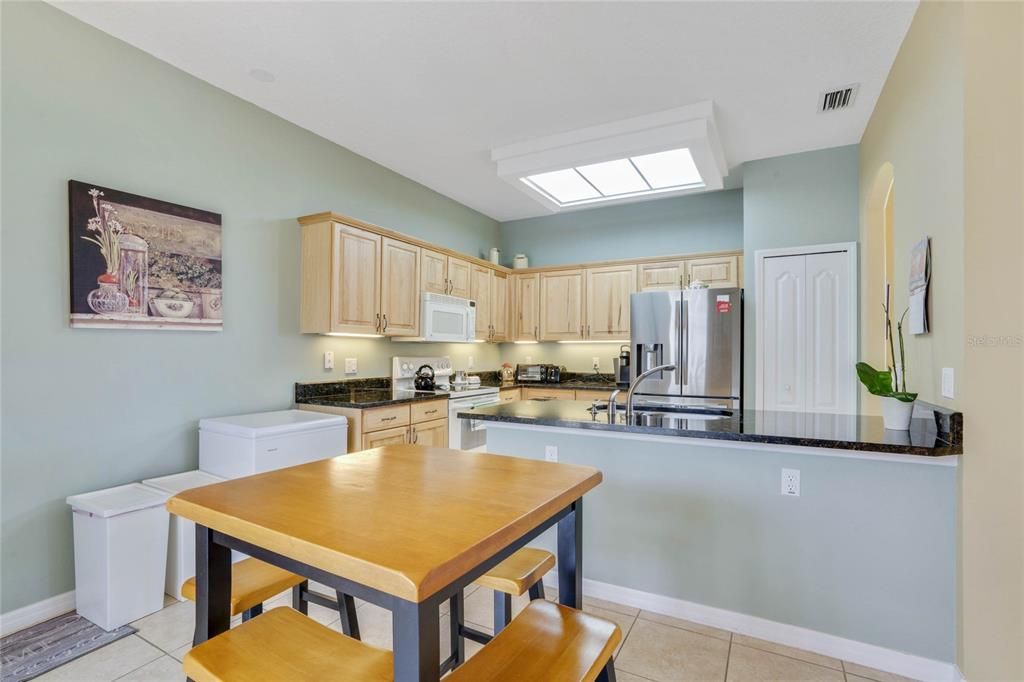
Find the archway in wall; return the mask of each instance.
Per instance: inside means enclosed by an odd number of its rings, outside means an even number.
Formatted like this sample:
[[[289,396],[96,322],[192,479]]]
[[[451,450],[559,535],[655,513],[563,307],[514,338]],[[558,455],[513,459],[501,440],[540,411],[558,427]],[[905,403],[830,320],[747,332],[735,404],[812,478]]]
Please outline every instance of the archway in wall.
[[[861,334],[860,355],[863,360],[880,369],[888,365],[888,346],[885,336],[883,304],[885,299],[885,284],[893,282],[894,266],[894,232],[895,196],[894,167],[886,161],[876,172],[867,193],[863,211],[861,242]],[[868,414],[880,414],[880,404],[878,399],[861,390],[861,411]]]

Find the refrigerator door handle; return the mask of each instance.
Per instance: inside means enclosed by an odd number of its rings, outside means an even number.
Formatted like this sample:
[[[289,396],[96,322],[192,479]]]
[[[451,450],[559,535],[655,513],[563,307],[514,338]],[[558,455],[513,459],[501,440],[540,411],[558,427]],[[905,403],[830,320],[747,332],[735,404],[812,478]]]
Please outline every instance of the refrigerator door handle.
[[[680,332],[679,355],[677,362],[678,372],[680,387],[688,385],[688,352],[689,338],[688,302],[685,297],[681,297],[679,314],[680,324]]]

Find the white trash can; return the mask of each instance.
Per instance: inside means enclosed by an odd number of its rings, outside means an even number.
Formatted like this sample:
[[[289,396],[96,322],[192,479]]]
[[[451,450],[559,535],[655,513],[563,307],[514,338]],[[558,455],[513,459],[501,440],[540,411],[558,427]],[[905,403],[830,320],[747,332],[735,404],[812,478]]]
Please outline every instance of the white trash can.
[[[195,523],[172,513],[170,519],[166,572],[164,591],[181,601],[186,601],[181,594],[181,587],[184,581],[195,575]],[[197,470],[172,475],[143,480],[142,483],[160,492],[166,499],[183,491],[225,481],[227,479]],[[238,561],[246,556],[233,551],[233,560]]]
[[[168,514],[164,505],[166,495],[138,483],[68,497],[66,501],[73,509],[76,611],[82,616],[105,630],[113,630],[162,608],[167,546]]]

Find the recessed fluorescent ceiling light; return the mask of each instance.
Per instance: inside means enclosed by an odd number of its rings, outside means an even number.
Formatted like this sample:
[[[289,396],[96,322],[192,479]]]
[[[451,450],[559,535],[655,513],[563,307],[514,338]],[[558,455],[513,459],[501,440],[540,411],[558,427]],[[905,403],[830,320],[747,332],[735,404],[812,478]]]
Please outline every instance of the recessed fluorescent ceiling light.
[[[532,175],[521,178],[524,183],[549,197],[561,206],[590,203],[702,186],[704,183],[688,148],[667,151]]]

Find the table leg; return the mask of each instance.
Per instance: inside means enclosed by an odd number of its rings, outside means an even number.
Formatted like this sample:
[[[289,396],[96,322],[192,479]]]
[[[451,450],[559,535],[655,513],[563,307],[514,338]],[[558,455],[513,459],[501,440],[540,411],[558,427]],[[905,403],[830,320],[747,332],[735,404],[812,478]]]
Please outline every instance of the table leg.
[[[196,593],[195,626],[193,647],[230,629],[231,557],[230,549],[213,541],[212,532],[209,528],[196,524]]]
[[[399,599],[393,611],[394,682],[438,682],[440,674],[439,662],[440,648],[439,613],[436,604],[418,603]]]
[[[557,530],[557,564],[559,588],[558,600],[560,604],[578,609],[582,608],[582,497],[573,502],[571,512],[558,521]]]

